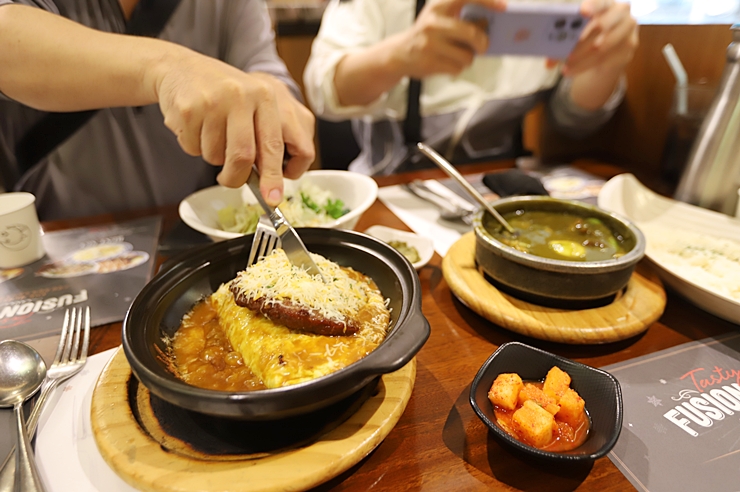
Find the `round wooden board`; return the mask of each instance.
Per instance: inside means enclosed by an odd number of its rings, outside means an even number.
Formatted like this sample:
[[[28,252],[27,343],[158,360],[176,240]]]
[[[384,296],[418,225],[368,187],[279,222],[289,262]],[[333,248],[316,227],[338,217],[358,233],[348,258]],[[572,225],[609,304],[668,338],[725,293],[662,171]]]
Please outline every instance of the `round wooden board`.
[[[388,434],[398,421],[408,402],[413,388],[416,372],[415,358],[400,370],[382,376],[377,393],[369,397],[359,409],[344,422],[309,445],[260,458],[237,461],[204,461],[166,451],[140,427],[129,406],[128,381],[132,374],[122,349],[119,349],[100,375],[93,392],[91,412],[91,423],[97,445],[104,459],[122,479],[135,488],[146,491],[167,492],[182,492],[216,490],[225,492],[254,491],[304,490],[329,480],[348,469],[369,454]]]
[[[464,235],[454,243],[445,256],[442,265],[444,277],[453,293],[467,306],[479,315],[503,327],[520,334],[549,341],[571,344],[598,344],[619,341],[636,335],[644,331],[663,314],[666,302],[666,294],[660,281],[656,275],[643,276],[635,271],[626,288],[612,303],[602,307],[588,309],[572,310],[544,307],[523,301],[500,291],[485,279],[475,263],[475,234],[471,232]]]

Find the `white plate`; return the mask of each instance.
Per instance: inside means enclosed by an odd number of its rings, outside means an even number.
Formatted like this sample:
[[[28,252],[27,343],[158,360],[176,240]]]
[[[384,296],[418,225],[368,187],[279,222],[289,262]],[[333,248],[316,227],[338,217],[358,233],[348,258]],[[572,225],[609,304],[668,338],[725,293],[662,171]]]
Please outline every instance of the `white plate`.
[[[98,377],[105,365],[118,349],[113,349],[89,357],[85,367],[81,373],[64,383],[55,391],[41,415],[39,428],[36,440],[36,457],[42,478],[49,492],[133,492],[137,490],[124,482],[108,465],[99,452],[93,435],[90,418],[90,411],[93,389]]]
[[[353,229],[361,216],[376,200],[378,192],[378,185],[371,177],[354,172],[329,170],[308,171],[298,180],[284,180],[285,194],[294,193],[304,180],[332,193],[335,197],[341,200],[350,211],[340,218],[320,226],[326,228]],[[186,197],[179,205],[179,216],[188,226],[211,237],[215,241],[238,238],[244,234],[233,232],[227,232],[220,228],[218,220],[218,211],[228,205],[238,208],[245,204],[256,204],[256,198],[245,184],[239,188],[230,188],[219,186],[214,186],[200,190]]]
[[[659,238],[658,231],[668,231],[672,236],[678,231],[686,231],[688,237],[698,234],[703,236],[725,239],[740,244],[740,221],[727,215],[661,196],[648,189],[631,174],[622,174],[611,179],[604,186],[598,196],[598,205],[602,208],[618,213],[632,220],[642,231],[646,238],[646,255],[656,267],[656,271],[665,283],[695,305],[717,316],[740,325],[740,301],[718,291],[697,278],[678,271],[668,263],[662,259],[665,252],[660,250],[660,244],[665,242],[665,236]]]
[[[366,229],[365,233],[385,242],[396,241],[402,241],[415,248],[420,256],[420,261],[412,263],[415,269],[420,269],[430,261],[434,253],[434,246],[432,240],[414,233],[378,225]]]

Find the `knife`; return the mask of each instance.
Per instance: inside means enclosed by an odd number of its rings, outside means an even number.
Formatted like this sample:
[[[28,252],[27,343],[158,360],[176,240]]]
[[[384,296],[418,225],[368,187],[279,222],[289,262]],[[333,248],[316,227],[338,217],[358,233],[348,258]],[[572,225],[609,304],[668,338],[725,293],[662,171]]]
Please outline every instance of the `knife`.
[[[282,248],[286,254],[290,262],[294,265],[304,269],[311,275],[319,275],[325,283],[326,280],[317,266],[311,258],[307,249],[297,233],[278,208],[269,206],[265,201],[261,194],[259,186],[260,175],[256,165],[253,165],[252,170],[247,181],[249,187],[260,205],[265,211],[273,225],[282,243]]]

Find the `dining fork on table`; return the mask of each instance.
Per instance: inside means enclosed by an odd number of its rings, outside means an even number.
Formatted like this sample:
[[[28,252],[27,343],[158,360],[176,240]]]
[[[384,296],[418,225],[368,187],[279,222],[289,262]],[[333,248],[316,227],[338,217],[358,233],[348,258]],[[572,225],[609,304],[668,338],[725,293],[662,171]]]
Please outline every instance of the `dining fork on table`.
[[[53,363],[48,367],[46,377],[41,387],[38,398],[35,403],[26,424],[29,441],[34,436],[42,409],[51,392],[60,384],[80,372],[86,363],[89,345],[90,329],[90,307],[66,309],[62,330]],[[13,492],[15,488],[16,453],[13,448],[0,469],[0,492]]]

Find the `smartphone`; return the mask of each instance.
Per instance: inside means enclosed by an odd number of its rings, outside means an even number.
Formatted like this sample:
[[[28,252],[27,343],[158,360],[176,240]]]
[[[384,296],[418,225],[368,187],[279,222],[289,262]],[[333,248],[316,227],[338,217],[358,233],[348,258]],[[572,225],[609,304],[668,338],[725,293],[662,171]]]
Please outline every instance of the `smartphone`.
[[[574,48],[587,21],[580,13],[580,3],[552,4],[537,2],[510,2],[505,11],[495,11],[479,5],[467,4],[462,9],[461,18],[479,25],[489,34],[488,55],[507,55],[540,56],[556,59],[565,59]]]

